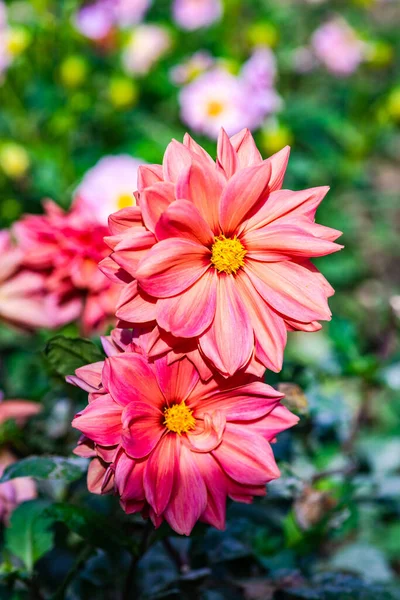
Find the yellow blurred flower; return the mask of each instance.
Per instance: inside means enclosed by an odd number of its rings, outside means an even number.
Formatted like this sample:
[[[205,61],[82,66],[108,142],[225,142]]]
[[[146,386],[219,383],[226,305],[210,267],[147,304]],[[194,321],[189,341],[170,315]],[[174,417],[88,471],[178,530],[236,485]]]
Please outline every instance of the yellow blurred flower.
[[[108,93],[109,98],[112,104],[115,108],[122,109],[129,108],[137,103],[139,94],[137,86],[131,79],[124,77],[114,77],[111,81],[109,86]]]
[[[378,41],[369,42],[367,47],[366,58],[367,62],[372,66],[378,68],[383,68],[387,66],[392,63],[394,56],[394,50],[392,46],[388,43],[383,41],[378,40]]]
[[[12,142],[3,144],[0,148],[0,167],[7,176],[13,179],[18,179],[23,177],[29,169],[30,161],[27,151],[21,146]]]
[[[261,132],[261,146],[265,154],[270,155],[275,153],[282,149],[285,146],[293,143],[293,136],[289,128],[284,125],[275,122],[265,127]]]
[[[30,33],[25,29],[21,27],[12,27],[7,33],[7,49],[10,55],[16,57],[23,53],[30,43],[31,39]]]
[[[264,21],[266,22],[258,22],[253,24],[248,28],[247,35],[248,42],[252,47],[262,45],[266,45],[272,48],[276,46],[279,40],[279,33],[276,27],[272,23]]]
[[[396,121],[400,121],[400,86],[396,86],[390,93],[387,100],[386,106],[386,110],[390,118]]]
[[[83,84],[86,79],[88,72],[88,63],[84,58],[78,55],[71,55],[63,61],[60,67],[60,77],[63,85],[69,88],[76,88]]]

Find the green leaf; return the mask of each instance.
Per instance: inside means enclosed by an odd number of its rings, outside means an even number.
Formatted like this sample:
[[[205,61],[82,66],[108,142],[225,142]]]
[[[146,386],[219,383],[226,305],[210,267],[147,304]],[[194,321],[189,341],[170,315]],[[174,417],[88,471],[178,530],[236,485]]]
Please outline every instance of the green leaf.
[[[54,372],[63,377],[67,375],[72,375],[76,369],[85,365],[104,360],[104,355],[97,347],[94,343],[89,340],[80,338],[69,338],[59,335],[53,338],[47,343],[44,354],[49,364]]]
[[[86,472],[88,461],[81,457],[68,458],[53,456],[44,457],[32,456],[14,463],[6,468],[0,480],[0,484],[16,478],[29,476],[38,479],[45,479],[62,480],[69,483],[78,479]]]
[[[112,546],[123,547],[127,549],[132,553],[138,552],[139,546],[139,540],[127,535],[114,523],[110,525],[110,521],[102,515],[88,508],[61,503],[51,505],[46,513],[55,521],[62,522],[73,532],[83,538],[94,547],[108,549]]]
[[[34,500],[20,504],[11,516],[10,527],[5,530],[5,546],[12,554],[20,559],[28,571],[32,572],[35,562],[53,547],[53,532],[49,531],[49,528],[54,521],[46,511],[48,507],[48,503],[41,500]]]

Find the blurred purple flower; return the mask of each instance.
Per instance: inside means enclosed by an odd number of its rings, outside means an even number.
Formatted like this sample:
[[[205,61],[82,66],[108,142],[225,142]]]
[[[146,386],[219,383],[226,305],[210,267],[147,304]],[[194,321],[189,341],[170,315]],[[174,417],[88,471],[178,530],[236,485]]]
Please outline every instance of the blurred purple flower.
[[[222,13],[222,5],[221,0],[174,0],[173,9],[173,17],[175,21],[182,29],[193,30],[210,25],[221,17]]]
[[[0,0],[0,80],[2,75],[9,65],[11,61],[11,56],[8,49],[8,29],[7,14],[5,4]]]
[[[150,5],[151,0],[96,0],[95,2],[84,5],[78,12],[75,17],[75,25],[78,31],[87,38],[97,41],[99,41],[107,37],[115,26],[128,27],[139,23],[143,18]]]
[[[319,27],[314,33],[311,41],[313,50],[318,60],[331,72],[339,76],[347,76],[353,73],[364,59],[366,54],[367,44],[358,38],[355,31],[349,26],[347,22],[340,18],[335,18]]]
[[[171,38],[167,29],[157,25],[143,24],[134,29],[123,54],[123,63],[127,72],[133,74],[145,74],[149,72],[154,65],[169,49],[171,45]]]
[[[211,55],[206,51],[200,50],[194,54],[187,60],[183,63],[177,65],[170,70],[170,78],[172,82],[178,85],[182,85],[188,83],[213,66],[215,61]]]
[[[252,56],[243,67],[239,75],[235,76],[221,66],[201,75],[182,89],[180,95],[181,117],[184,122],[195,131],[216,139],[221,126],[225,129],[229,136],[244,128],[255,129],[260,127],[265,117],[279,109],[281,101],[273,86],[276,72],[275,60],[273,55],[269,49],[260,47],[256,49]]]

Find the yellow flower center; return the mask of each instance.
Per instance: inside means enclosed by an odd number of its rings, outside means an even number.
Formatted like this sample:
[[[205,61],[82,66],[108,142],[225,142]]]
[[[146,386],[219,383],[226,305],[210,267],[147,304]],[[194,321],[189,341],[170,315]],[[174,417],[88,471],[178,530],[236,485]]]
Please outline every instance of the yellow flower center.
[[[134,205],[134,200],[133,195],[127,194],[122,194],[118,197],[117,202],[117,206],[118,210],[120,210],[124,208],[129,207]]]
[[[208,116],[212,117],[216,117],[220,115],[223,111],[224,109],[224,105],[222,102],[216,101],[210,101],[207,107],[207,112]]]
[[[194,429],[196,422],[195,418],[193,417],[192,410],[187,407],[183,401],[182,403],[173,405],[164,409],[164,417],[165,419],[163,423],[167,429],[180,435]]]
[[[244,258],[247,252],[240,241],[235,237],[231,238],[227,238],[223,235],[221,235],[217,237],[216,236],[212,249],[211,263],[218,271],[230,274],[235,274],[239,269],[239,268],[244,266]]]

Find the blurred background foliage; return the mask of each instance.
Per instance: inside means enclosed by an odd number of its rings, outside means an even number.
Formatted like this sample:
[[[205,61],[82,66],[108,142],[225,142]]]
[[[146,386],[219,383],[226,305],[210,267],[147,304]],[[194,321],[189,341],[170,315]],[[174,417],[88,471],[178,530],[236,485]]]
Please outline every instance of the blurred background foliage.
[[[24,212],[40,213],[42,198],[50,197],[66,208],[82,175],[104,155],[126,153],[149,162],[159,162],[171,137],[181,139],[187,127],[181,122],[178,99],[179,87],[171,81],[170,70],[199,50],[206,50],[236,73],[259,43],[271,47],[277,59],[277,90],[282,99],[281,109],[254,133],[264,157],[290,143],[293,149],[284,186],[293,190],[327,184],[332,188],[318,212],[318,221],[343,231],[344,252],[323,258],[318,265],[337,291],[331,302],[333,320],[316,334],[290,333],[283,372],[266,376],[267,382],[280,387],[287,395],[286,404],[301,415],[300,426],[280,436],[275,449],[283,477],[270,485],[267,497],[250,505],[231,504],[226,532],[199,526],[190,540],[175,537],[164,528],[149,540],[154,544],[137,566],[132,598],[271,599],[400,599],[400,349],[398,343],[400,308],[400,167],[400,3],[395,0],[309,0],[225,0],[223,17],[210,27],[187,32],[172,21],[170,0],[154,0],[145,21],[163,25],[170,35],[170,49],[147,74],[134,76],[124,70],[121,53],[130,31],[116,29],[108,46],[99,47],[78,32],[73,20],[80,4],[75,0],[16,0],[5,3],[13,35],[13,59],[0,82],[0,225],[7,228]],[[71,464],[61,477],[44,477],[39,484],[41,498],[14,511],[11,529],[4,529],[0,595],[6,598],[118,598],[133,546],[139,543],[144,526],[140,518],[126,517],[113,498],[88,495],[80,466],[70,473]],[[65,384],[41,351],[52,334],[44,331],[30,336],[2,325],[0,331],[0,387],[8,398],[19,397],[43,402],[44,412],[29,423],[23,434],[10,421],[1,427],[1,441],[12,445],[19,457],[44,454],[69,456],[78,436],[70,427],[71,416],[85,403],[85,395]],[[334,14],[349,22],[369,49],[366,58],[350,76],[340,78],[319,65],[305,71],[296,67],[300,50],[308,47],[313,32]],[[215,155],[215,141],[194,134],[197,140]],[[73,324],[63,331],[72,336],[78,332]]]

